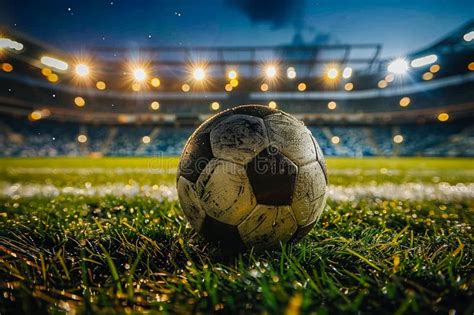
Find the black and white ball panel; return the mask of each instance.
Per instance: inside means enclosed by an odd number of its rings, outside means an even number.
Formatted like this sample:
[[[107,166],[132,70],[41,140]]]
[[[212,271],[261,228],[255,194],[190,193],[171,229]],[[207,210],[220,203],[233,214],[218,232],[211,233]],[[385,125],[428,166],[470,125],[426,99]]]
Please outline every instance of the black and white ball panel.
[[[306,165],[299,168],[298,174],[296,180],[296,185],[291,206],[298,224],[298,225],[303,226],[315,221],[321,211],[324,207],[324,197],[326,193],[326,180],[322,169],[318,161],[313,161],[315,162]]]
[[[219,244],[229,251],[239,251],[245,248],[245,244],[243,242],[238,230],[237,226],[227,224],[215,219],[208,215],[206,215],[203,222],[200,233],[208,240],[215,243]]]
[[[326,164],[320,148],[308,129],[294,117],[283,112],[263,106],[250,105],[237,107],[223,112],[210,118],[199,127],[188,140],[179,163],[177,187],[182,209],[194,229],[202,233],[208,240],[222,243],[237,250],[254,246],[267,248],[277,246],[280,242],[295,241],[307,234],[317,221],[323,210],[326,202],[327,178]]]
[[[207,165],[196,182],[196,190],[201,206],[205,210],[208,215],[221,222],[233,225],[238,225],[250,212],[256,204],[256,200],[253,193],[245,170],[243,166],[227,161],[217,159],[213,159]]]
[[[304,226],[299,226],[289,241],[290,243],[294,243],[299,241],[300,240],[310,232],[317,222],[317,220],[314,221]]]
[[[194,183],[195,183],[199,176],[202,171],[213,157],[212,152],[210,138],[210,133],[207,132],[203,133],[197,133],[192,137],[190,138],[185,147],[181,156],[178,169],[178,178],[181,176],[185,178]]]
[[[278,246],[280,242],[285,243],[291,238],[297,229],[297,225],[290,207],[286,206],[278,206],[278,207],[263,205],[257,205],[247,218],[238,226],[239,233],[244,243],[250,247],[254,246],[258,249],[260,247],[264,247],[266,248]]]
[[[272,109],[266,106],[256,105],[242,105],[244,106],[239,106],[232,109],[233,113],[236,114],[247,115],[257,117],[262,119],[272,114],[278,113],[279,111],[275,109]]]
[[[299,166],[304,165],[317,159],[317,154],[310,131],[306,128],[302,122],[291,116],[282,112],[265,117],[264,120],[271,145],[277,147],[281,152],[284,155],[290,159]]]
[[[212,152],[214,156],[221,159],[231,161],[243,165],[252,159],[262,150],[268,146],[268,138],[264,122],[261,118],[251,116],[247,115],[235,114],[223,120],[216,126],[212,130],[210,135]]]
[[[280,153],[278,148],[270,146],[263,150],[253,159],[246,165],[247,175],[258,204],[277,206],[282,205],[290,205],[292,200],[298,169],[296,165],[289,159]]]
[[[324,174],[326,180],[326,184],[328,184],[327,169],[327,167],[326,162],[321,149],[315,138],[312,136],[310,137],[312,138],[315,148],[316,148],[317,158],[318,161],[321,167]]]
[[[195,231],[200,231],[203,222],[206,215],[204,211],[200,205],[200,200],[194,188],[194,184],[181,175],[178,179],[177,188],[178,194],[180,198],[181,207],[184,213],[191,225]]]

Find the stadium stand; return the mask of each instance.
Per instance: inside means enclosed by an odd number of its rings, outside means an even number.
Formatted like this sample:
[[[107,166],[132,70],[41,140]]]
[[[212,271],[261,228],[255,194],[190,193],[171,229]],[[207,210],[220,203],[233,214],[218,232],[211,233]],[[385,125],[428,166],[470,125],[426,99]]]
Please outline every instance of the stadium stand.
[[[474,156],[474,127],[472,121],[474,110],[474,46],[471,34],[474,28],[473,20],[429,47],[395,60],[379,60],[381,46],[377,44],[318,46],[245,47],[143,48],[137,53],[148,57],[147,62],[125,61],[130,51],[124,48],[108,47],[91,48],[88,62],[79,61],[73,54],[60,51],[9,29],[1,28],[0,50],[0,156],[74,156],[83,155],[134,156],[179,155],[186,140],[197,125],[214,113],[241,104],[262,104],[279,108],[293,114],[306,123],[327,156]],[[191,62],[195,54],[206,63]],[[365,50],[363,57],[353,51]]]

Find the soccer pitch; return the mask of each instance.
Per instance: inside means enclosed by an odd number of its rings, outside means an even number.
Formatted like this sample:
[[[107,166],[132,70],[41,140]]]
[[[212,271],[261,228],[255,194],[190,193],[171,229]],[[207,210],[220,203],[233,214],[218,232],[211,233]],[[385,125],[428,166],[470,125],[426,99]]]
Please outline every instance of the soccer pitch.
[[[240,313],[298,314],[303,313],[333,314],[338,313],[448,313],[473,314],[473,281],[474,159],[398,158],[328,159],[329,191],[328,205],[317,225],[301,242],[273,252],[246,252],[237,256],[229,257],[194,233],[181,213],[175,188],[177,158],[56,158],[52,159],[0,159],[0,313],[44,311],[56,312],[135,312],[178,313],[218,311]]]

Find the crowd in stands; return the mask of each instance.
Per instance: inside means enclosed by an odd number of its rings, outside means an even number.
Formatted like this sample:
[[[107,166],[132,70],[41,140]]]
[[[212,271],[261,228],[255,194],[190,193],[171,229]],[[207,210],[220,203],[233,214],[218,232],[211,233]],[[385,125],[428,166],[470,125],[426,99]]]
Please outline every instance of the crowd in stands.
[[[77,156],[93,154],[107,156],[155,156],[160,155],[173,156],[180,155],[186,141],[195,128],[189,127],[156,127],[149,125],[120,125],[112,126],[54,122],[46,120],[34,122],[3,116],[0,120],[0,155],[28,157],[39,156]],[[446,156],[474,156],[474,127],[467,123],[433,123],[425,125],[371,126],[311,126],[310,129],[326,156]]]

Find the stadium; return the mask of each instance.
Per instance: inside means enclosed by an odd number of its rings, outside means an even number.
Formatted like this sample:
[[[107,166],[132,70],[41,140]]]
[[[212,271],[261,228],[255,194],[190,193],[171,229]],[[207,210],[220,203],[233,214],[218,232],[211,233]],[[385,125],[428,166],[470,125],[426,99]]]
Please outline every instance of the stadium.
[[[0,313],[98,313],[317,313],[430,313],[469,314],[473,313],[472,233],[474,190],[474,20],[434,37],[424,48],[388,59],[379,43],[342,44],[336,43],[315,44],[298,41],[286,45],[126,46],[94,45],[78,51],[66,50],[7,25],[0,26],[0,293]],[[245,104],[258,104],[293,115],[309,129],[327,161],[328,202],[318,222],[298,244],[282,244],[278,250],[250,251],[231,255],[203,239],[186,220],[175,188],[178,161],[187,141],[199,125],[217,113]]]

